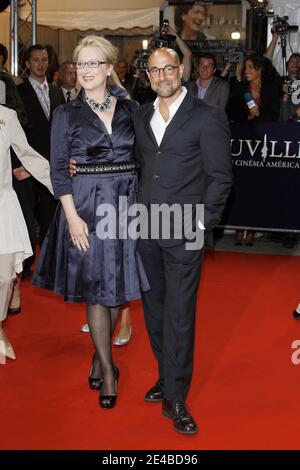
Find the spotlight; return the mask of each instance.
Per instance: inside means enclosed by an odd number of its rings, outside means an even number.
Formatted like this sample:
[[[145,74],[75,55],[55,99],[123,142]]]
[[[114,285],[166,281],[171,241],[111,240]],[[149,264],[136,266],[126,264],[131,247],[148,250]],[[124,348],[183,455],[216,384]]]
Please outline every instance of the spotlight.
[[[268,3],[268,0],[248,0],[248,1],[250,4],[252,8],[263,8],[267,7]]]
[[[239,40],[240,38],[240,32],[236,30],[237,31],[233,31],[231,34],[231,39],[234,40]]]

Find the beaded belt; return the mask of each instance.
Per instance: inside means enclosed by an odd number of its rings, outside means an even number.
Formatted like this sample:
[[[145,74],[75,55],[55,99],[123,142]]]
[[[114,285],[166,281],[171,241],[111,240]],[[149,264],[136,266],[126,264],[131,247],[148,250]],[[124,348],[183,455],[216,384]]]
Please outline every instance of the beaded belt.
[[[76,174],[97,174],[108,173],[123,172],[132,171],[136,169],[136,164],[133,162],[120,162],[118,163],[90,164],[92,165],[78,164],[76,166]]]

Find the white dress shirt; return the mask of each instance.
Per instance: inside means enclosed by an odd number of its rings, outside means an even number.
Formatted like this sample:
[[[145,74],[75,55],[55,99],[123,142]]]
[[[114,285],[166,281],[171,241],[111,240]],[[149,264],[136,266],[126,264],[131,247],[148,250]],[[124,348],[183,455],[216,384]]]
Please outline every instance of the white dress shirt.
[[[73,101],[77,96],[77,88],[74,88],[70,90],[67,89],[62,86],[61,85],[61,89],[62,91],[64,96],[65,102],[68,102],[68,94],[70,91],[70,101]]]
[[[161,144],[165,131],[167,127],[170,123],[185,97],[187,93],[187,89],[184,87],[182,87],[182,92],[178,98],[169,106],[169,118],[166,122],[160,113],[159,106],[159,97],[155,100],[153,104],[155,111],[151,119],[150,124],[156,139],[158,146]]]

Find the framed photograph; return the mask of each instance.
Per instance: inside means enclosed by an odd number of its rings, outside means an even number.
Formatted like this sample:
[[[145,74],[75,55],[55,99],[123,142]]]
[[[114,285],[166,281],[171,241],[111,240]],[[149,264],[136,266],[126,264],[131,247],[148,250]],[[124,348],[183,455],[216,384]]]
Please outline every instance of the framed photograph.
[[[216,57],[218,66],[223,66],[225,53],[232,53],[236,50],[244,50],[245,46],[246,32],[246,9],[241,0],[223,1],[225,0],[207,2],[203,1],[169,1],[169,2],[163,13],[163,19],[168,19],[171,26],[173,26],[177,32],[190,48],[195,58],[201,53],[206,52],[213,53]]]

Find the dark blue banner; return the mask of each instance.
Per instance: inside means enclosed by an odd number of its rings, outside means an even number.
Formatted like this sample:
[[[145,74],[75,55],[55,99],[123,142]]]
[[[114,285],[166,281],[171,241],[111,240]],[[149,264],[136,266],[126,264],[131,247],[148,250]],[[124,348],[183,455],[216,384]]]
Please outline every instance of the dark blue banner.
[[[261,229],[294,230],[300,230],[300,123],[294,122],[275,122],[267,123],[231,124],[232,139],[231,144],[232,160],[234,176],[234,185],[225,210],[221,224],[234,227]]]

